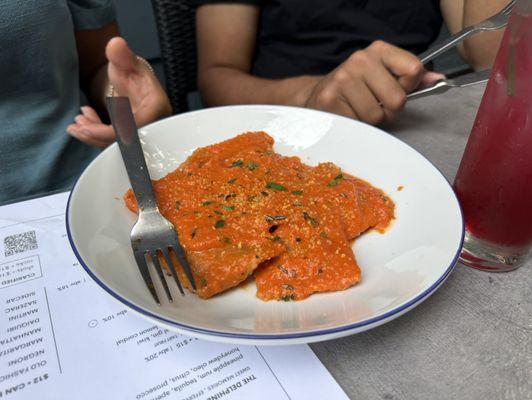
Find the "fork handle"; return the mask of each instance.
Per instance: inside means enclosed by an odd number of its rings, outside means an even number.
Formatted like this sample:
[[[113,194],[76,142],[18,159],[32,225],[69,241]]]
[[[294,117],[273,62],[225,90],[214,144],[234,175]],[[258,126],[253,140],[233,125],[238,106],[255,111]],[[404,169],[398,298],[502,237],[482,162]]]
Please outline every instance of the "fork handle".
[[[156,210],[157,207],[151,181],[144,156],[136,125],[128,97],[107,97],[106,100],[108,110],[129,179],[140,211]]]
[[[422,53],[417,56],[423,64],[425,64],[438,56],[443,53],[449,50],[461,42],[466,38],[471,35],[480,31],[484,29],[473,26],[466,28],[459,32],[453,35]]]

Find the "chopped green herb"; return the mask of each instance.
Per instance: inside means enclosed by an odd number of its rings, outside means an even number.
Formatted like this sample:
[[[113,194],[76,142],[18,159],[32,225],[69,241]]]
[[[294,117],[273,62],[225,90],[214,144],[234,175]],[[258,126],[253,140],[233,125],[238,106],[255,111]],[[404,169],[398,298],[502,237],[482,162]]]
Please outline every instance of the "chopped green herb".
[[[302,206],[302,202],[299,200],[295,200],[297,201],[294,201],[293,205],[296,206]]]
[[[289,273],[287,269],[285,269],[281,264],[280,266],[279,264],[278,269],[286,275],[290,274]]]
[[[319,225],[319,224],[316,219],[315,219],[308,214],[307,212],[303,212],[303,216],[305,220],[309,222],[312,226],[316,226]]]
[[[231,179],[226,183],[230,184],[234,184],[235,183],[237,178],[233,178]]]
[[[329,187],[335,186],[337,185],[339,180],[344,178],[342,174],[339,174],[331,180],[328,184]]]
[[[250,196],[248,196],[247,200],[251,202],[255,200],[254,199],[257,197],[253,195]]]
[[[290,192],[294,195],[302,195],[303,193],[303,191],[301,190],[297,190]]]
[[[223,215],[223,213],[217,210],[216,210],[213,212],[219,215]]]
[[[207,284],[207,282],[205,278],[200,278],[200,283],[201,287],[205,287]]]
[[[234,206],[222,205],[221,206],[222,208],[227,211],[232,211],[236,208]]]
[[[247,168],[251,171],[252,171],[258,168],[259,166],[258,164],[252,161],[248,161],[247,164]]]
[[[280,286],[284,289],[290,290],[294,290],[294,289],[291,285],[285,284],[283,284]]]
[[[326,232],[325,231],[321,231],[323,232],[320,232],[320,236],[323,238],[327,238],[328,236]]]
[[[175,204],[176,211],[177,210],[179,210],[181,206],[181,205],[180,201],[176,201]]]
[[[207,206],[213,203],[212,201],[204,201],[203,203],[202,201],[202,206]]]
[[[225,194],[221,193],[223,194],[219,194],[218,197],[220,198],[224,198],[225,196]]]
[[[216,222],[214,226],[216,229],[221,228],[225,226],[225,221],[223,220],[220,220],[216,221]]]
[[[196,234],[197,229],[198,228],[194,227],[191,232],[191,238],[194,238]]]
[[[270,240],[275,242],[277,241],[281,241],[281,238],[279,236],[275,236],[271,238],[267,238]]]
[[[269,195],[268,192],[264,191],[261,191],[261,195],[265,197]]]
[[[266,188],[273,189],[279,191],[284,191],[287,189],[282,185],[278,184],[274,182],[267,182],[266,187]]]
[[[294,296],[292,295],[288,295],[281,297],[280,300],[287,302],[293,300],[294,300]]]
[[[229,167],[230,168],[239,167],[243,165],[243,161],[239,159],[239,160],[234,161]]]

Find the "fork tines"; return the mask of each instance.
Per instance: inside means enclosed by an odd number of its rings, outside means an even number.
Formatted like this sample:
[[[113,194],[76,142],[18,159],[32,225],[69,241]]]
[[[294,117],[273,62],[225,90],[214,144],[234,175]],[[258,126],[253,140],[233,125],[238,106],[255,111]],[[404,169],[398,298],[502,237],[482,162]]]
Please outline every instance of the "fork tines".
[[[161,248],[150,250],[145,250],[133,249],[136,261],[142,276],[152,296],[158,305],[160,303],[156,288],[149,271],[149,260],[151,262],[169,302],[173,302],[173,298],[165,276],[166,275],[161,264],[161,258],[167,266],[170,273],[174,280],[181,295],[186,295],[181,284],[169,251],[169,249],[173,249],[173,247],[168,245],[168,249]]]

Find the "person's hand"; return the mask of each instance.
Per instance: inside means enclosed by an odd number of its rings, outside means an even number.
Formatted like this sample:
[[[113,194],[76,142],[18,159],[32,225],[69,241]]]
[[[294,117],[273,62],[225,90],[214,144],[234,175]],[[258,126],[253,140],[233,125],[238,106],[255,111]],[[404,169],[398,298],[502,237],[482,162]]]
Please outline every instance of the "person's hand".
[[[106,48],[106,55],[108,60],[107,73],[110,82],[114,87],[114,94],[129,97],[137,126],[142,126],[171,114],[171,108],[168,98],[156,77],[142,61],[138,60],[122,38],[116,37],[109,41]],[[102,148],[106,147],[114,142],[115,136],[112,126],[103,123],[95,110],[90,106],[81,107],[81,114],[75,117],[75,122],[67,127],[67,132],[72,136],[89,145]]]
[[[406,51],[382,41],[376,41],[363,50],[354,52],[347,60],[330,73],[317,82],[311,91],[305,103],[306,107],[327,111],[364,121],[373,125],[392,119],[396,113],[404,107],[406,100],[406,94],[414,90],[420,85],[426,85],[444,77],[443,75],[426,71],[418,58],[414,55]]]

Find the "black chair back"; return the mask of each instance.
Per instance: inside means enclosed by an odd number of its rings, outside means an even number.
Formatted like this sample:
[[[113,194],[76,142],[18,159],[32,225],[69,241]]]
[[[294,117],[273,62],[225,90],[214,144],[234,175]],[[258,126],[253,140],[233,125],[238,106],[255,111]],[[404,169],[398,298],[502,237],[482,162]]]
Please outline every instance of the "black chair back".
[[[187,94],[197,89],[197,58],[195,38],[195,9],[189,5],[188,0],[152,0],[152,4],[156,21],[167,90],[173,109],[173,113],[177,114],[188,110]]]

